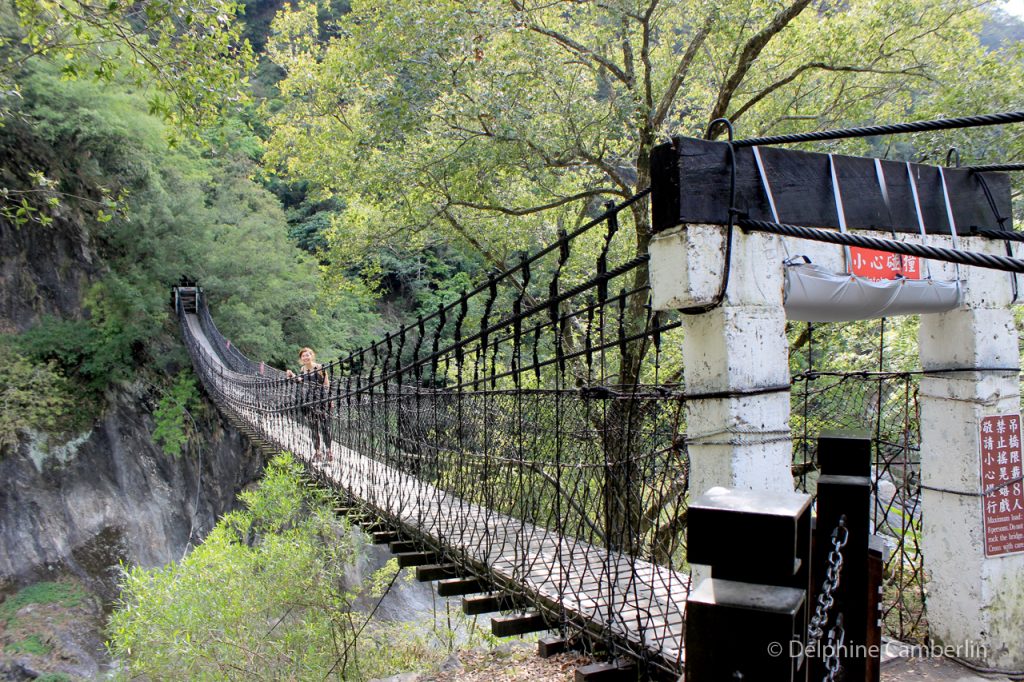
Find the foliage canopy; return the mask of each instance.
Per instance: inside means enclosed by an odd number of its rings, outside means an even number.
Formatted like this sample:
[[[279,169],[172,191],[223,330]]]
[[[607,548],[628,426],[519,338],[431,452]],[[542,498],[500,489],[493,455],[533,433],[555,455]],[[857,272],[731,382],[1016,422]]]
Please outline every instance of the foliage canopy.
[[[140,2],[123,0],[95,3],[72,0],[15,0],[8,11],[14,14],[5,24],[14,28],[0,36],[0,46],[8,58],[0,71],[0,81],[9,96],[18,93],[17,70],[34,57],[43,56],[57,61],[66,77],[90,76],[109,82],[122,78],[150,91],[149,110],[185,125],[209,125],[228,107],[233,107],[244,100],[247,75],[254,65],[251,47],[241,39],[239,23],[235,20],[241,6],[233,0],[144,0]]]
[[[871,121],[893,121],[944,113],[969,113],[996,103],[983,89],[1019,70],[1019,63],[986,54],[975,37],[983,16],[975,3],[943,0],[882,0],[845,3],[755,0],[697,3],[675,0],[553,3],[522,0],[503,3],[398,0],[390,3],[354,2],[324,42],[314,1],[287,7],[277,18],[267,53],[286,71],[273,115],[268,162],[342,200],[346,208],[329,241],[340,256],[398,236],[421,243],[444,236],[502,266],[516,250],[552,239],[556,228],[575,224],[593,210],[598,199],[625,198],[649,185],[649,153],[654,144],[672,134],[702,136],[710,120],[727,116],[748,136]],[[637,254],[645,251],[650,232],[644,203],[633,212]]]

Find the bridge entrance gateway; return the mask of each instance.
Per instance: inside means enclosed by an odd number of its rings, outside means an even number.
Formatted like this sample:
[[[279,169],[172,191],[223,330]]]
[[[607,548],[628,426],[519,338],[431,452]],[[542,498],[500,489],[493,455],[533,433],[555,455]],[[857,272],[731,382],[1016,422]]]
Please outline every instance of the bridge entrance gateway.
[[[339,491],[339,508],[446,595],[463,595],[466,614],[492,613],[495,635],[547,631],[540,653],[581,646],[606,661],[577,671],[577,679],[678,678],[693,660],[690,682],[734,678],[737,670],[698,672],[742,657],[713,650],[742,638],[723,627],[721,604],[746,604],[728,615],[761,638],[778,627],[784,657],[760,647],[742,665],[779,679],[839,679],[878,679],[870,657],[808,661],[807,643],[841,640],[871,642],[882,560],[868,535],[892,527],[888,606],[903,615],[905,602],[918,600],[912,627],[921,623],[923,592],[892,576],[920,572],[918,499],[923,498],[928,620],[932,640],[984,667],[1024,670],[1024,537],[1014,505],[1021,499],[1019,354],[1012,312],[1024,266],[1006,245],[1011,207],[1006,174],[780,150],[768,145],[790,140],[713,142],[680,138],[654,151],[652,186],[492,276],[480,286],[380,340],[326,366],[329,382],[308,386],[239,351],[215,326],[205,294],[195,285],[176,287],[175,303],[196,373],[219,409],[263,450],[293,452],[315,481]],[[851,320],[920,313],[920,372],[839,374],[829,389],[810,388],[815,372],[790,377],[786,320]],[[824,437],[816,456],[794,463],[794,454],[820,435],[807,427],[861,421],[873,431],[871,442]],[[849,393],[856,382],[877,385],[875,404],[836,415],[821,395]],[[656,232],[648,253],[637,254],[629,224],[644,224],[649,209]],[[869,466],[894,451],[907,474],[894,485]],[[900,385],[899,414],[882,428],[882,384]],[[309,422],[328,423],[334,451],[319,457]],[[962,126],[1024,121],[1024,112],[954,122]],[[817,547],[810,546],[811,496],[817,491]],[[920,479],[916,457],[916,398],[920,406]],[[862,612],[834,613],[837,603],[863,604]],[[948,121],[912,124],[926,130],[952,124]],[[794,449],[794,419],[803,430]]]
[[[716,486],[782,493],[791,492],[790,387],[786,319],[827,322],[919,313],[921,476],[924,566],[930,639],[950,654],[987,668],[1020,671],[1024,668],[1024,517],[1021,475],[1019,345],[1011,307],[1019,302],[1017,273],[858,248],[850,244],[863,234],[899,244],[919,244],[977,254],[976,266],[1013,252],[989,231],[1011,230],[1009,186],[1006,175],[764,148],[755,141],[732,144],[679,138],[655,151],[653,210],[657,234],[650,245],[653,306],[658,310],[682,310],[691,494],[701,494]],[[843,244],[791,239],[782,224],[834,228],[855,238]],[[1004,270],[1021,272],[1019,261],[999,263]],[[695,568],[695,585],[709,575],[704,567]],[[765,226],[773,233],[752,231]]]

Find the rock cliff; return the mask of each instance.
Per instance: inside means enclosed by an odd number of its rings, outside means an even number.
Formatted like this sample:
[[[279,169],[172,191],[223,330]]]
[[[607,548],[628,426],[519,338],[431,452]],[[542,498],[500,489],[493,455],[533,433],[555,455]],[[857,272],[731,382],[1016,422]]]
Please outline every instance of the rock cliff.
[[[10,583],[65,568],[88,582],[103,597],[110,598],[119,561],[153,567],[181,557],[188,544],[199,542],[220,516],[234,505],[237,493],[260,473],[263,461],[235,430],[224,424],[212,409],[204,420],[200,441],[177,459],[164,454],[149,438],[153,425],[146,397],[141,391],[120,390],[110,395],[108,407],[91,430],[63,445],[50,445],[45,434],[38,434],[0,461],[0,571],[0,580]]]
[[[0,452],[0,680],[32,679],[48,671],[73,679],[90,679],[108,666],[103,646],[104,611],[115,601],[122,563],[150,567],[180,559],[190,544],[199,544],[222,514],[234,508],[238,492],[258,477],[264,464],[262,456],[207,403],[191,413],[197,428],[181,457],[168,456],[152,441],[154,409],[161,396],[151,383],[165,383],[155,367],[107,388],[101,400],[83,400],[79,432],[70,434],[29,433],[16,445]],[[52,208],[52,224],[25,223],[19,226],[0,215],[0,334],[19,334],[49,315],[63,320],[80,320],[87,316],[82,306],[91,285],[110,274],[100,241],[89,230],[90,219],[70,200]],[[42,144],[25,121],[10,118],[0,129],[0,187],[30,190],[29,170],[42,169],[76,194],[85,194],[77,162]],[[149,349],[140,349],[138,359],[159,354],[170,373],[185,354],[170,326],[148,340]],[[85,600],[32,599],[29,595],[78,590],[84,586],[92,596]]]

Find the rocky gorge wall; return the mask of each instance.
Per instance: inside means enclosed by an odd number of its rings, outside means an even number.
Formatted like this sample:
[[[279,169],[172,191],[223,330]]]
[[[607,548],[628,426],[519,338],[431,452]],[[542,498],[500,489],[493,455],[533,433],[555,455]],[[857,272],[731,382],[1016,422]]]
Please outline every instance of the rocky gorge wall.
[[[96,679],[118,667],[104,649],[106,614],[117,598],[122,564],[152,567],[180,559],[190,546],[200,543],[222,515],[236,506],[238,492],[260,476],[265,460],[204,398],[189,411],[195,428],[181,457],[168,456],[153,441],[154,411],[167,385],[187,357],[172,323],[147,336],[145,348],[132,348],[132,362],[148,365],[128,380],[111,383],[101,396],[76,397],[72,434],[23,433],[16,445],[0,444],[0,680],[29,680],[48,675],[61,680]],[[82,320],[89,316],[83,305],[92,286],[111,275],[96,223],[70,200],[47,210],[53,222],[15,224],[0,212],[0,343],[13,339],[51,316],[60,320]],[[40,169],[82,195],[78,188],[89,184],[77,175],[85,161],[42,144],[28,122],[9,118],[0,129],[0,187],[33,189],[29,170]],[[33,390],[31,385],[0,386],[3,395]]]
[[[104,597],[111,597],[119,561],[153,567],[181,557],[189,543],[199,543],[220,516],[234,506],[237,493],[260,474],[264,460],[241,436],[210,410],[197,442],[178,458],[166,455],[149,439],[153,424],[142,392],[123,389],[110,396],[108,406],[91,431],[61,445],[50,445],[46,435],[36,435],[0,462],[0,585],[45,576],[63,568],[83,579]]]
[[[199,544],[220,516],[236,506],[238,492],[261,475],[264,458],[204,400],[190,412],[196,428],[182,455],[167,456],[152,440],[155,408],[161,393],[150,383],[159,377],[149,376],[109,387],[98,406],[91,399],[77,408],[90,414],[77,434],[28,433],[15,447],[4,447],[0,453],[0,680],[63,679],[94,679],[110,674],[119,664],[109,658],[104,645],[107,613],[117,598],[122,564],[152,567],[180,559],[190,545]],[[16,334],[32,327],[45,315],[81,320],[84,292],[105,270],[87,233],[76,228],[74,216],[67,215],[48,228],[32,225],[15,227],[0,218],[0,334]],[[161,353],[181,342],[161,331]]]

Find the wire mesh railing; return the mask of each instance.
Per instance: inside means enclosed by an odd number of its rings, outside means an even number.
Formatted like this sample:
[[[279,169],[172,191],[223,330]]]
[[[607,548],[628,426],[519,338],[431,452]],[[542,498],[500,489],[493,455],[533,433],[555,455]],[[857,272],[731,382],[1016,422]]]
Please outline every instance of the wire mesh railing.
[[[799,489],[813,494],[816,490],[817,466],[816,438],[821,431],[842,430],[867,431],[871,438],[873,455],[872,486],[872,528],[883,539],[886,549],[883,567],[882,633],[899,641],[924,642],[927,635],[925,611],[925,579],[921,542],[922,526],[920,462],[920,430],[918,396],[919,372],[873,372],[805,371],[793,377],[792,410],[795,479]]]
[[[628,653],[647,665],[678,672],[682,668],[683,612],[690,585],[684,545],[689,474],[680,358],[665,348],[678,347],[678,322],[650,308],[646,256],[636,257],[634,235],[619,230],[619,216],[643,195],[604,213],[549,246],[488,278],[483,284],[379,341],[313,373],[292,376],[247,358],[217,330],[203,296],[192,314],[180,309],[184,336],[205,389],[225,412],[249,426],[255,438],[302,458],[330,485],[344,489],[402,528],[417,549],[435,554],[437,562],[456,562],[495,590],[512,594],[505,607],[541,606],[551,627],[570,639],[581,632],[613,654]],[[888,537],[886,626],[889,635],[917,640],[923,627],[916,385],[909,374],[808,372],[793,377],[794,472],[798,487],[813,492],[816,473],[813,441],[821,430],[873,424],[875,443],[875,528]]]
[[[370,346],[312,373],[290,378],[244,357],[217,331],[202,297],[194,315],[182,314],[184,334],[205,387],[223,409],[250,425],[257,437],[304,458],[328,478],[403,527],[418,548],[464,566],[494,587],[513,594],[513,606],[541,605],[550,626],[570,638],[583,631],[611,652],[627,652],[651,665],[678,671],[682,664],[682,614],[690,583],[682,546],[688,465],[681,437],[684,404],[679,386],[662,375],[662,336],[679,325],[650,310],[646,256],[635,256],[635,236],[619,228],[620,214],[646,198],[641,195],[606,212],[538,252],[491,276],[484,284]]]

